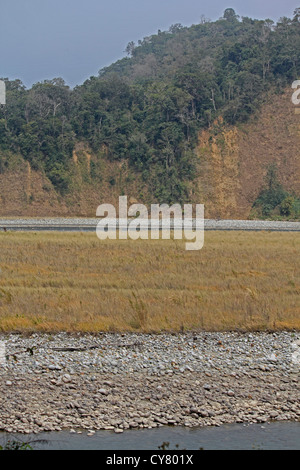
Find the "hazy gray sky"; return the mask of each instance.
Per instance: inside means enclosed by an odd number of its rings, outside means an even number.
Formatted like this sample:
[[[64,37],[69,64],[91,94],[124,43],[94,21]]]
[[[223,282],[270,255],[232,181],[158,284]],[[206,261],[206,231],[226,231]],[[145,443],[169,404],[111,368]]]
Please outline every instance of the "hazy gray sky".
[[[292,17],[294,9],[300,5],[300,0],[212,0],[208,2],[199,0],[0,0],[0,40],[1,48],[0,77],[20,78],[27,87],[41,80],[62,76],[71,87],[81,83],[92,75],[96,75],[100,69],[125,56],[124,51],[129,41],[135,41],[149,35],[157,33],[158,29],[167,30],[171,24],[180,23],[186,26],[199,23],[202,14],[212,20],[218,19],[228,7],[233,7],[238,15],[261,19],[272,18],[275,22],[282,16]]]

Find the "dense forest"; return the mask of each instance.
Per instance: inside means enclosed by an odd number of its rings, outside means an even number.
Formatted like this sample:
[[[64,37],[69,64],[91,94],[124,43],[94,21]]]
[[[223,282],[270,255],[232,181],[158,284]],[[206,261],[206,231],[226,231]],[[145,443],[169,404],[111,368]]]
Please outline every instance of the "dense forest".
[[[239,18],[233,9],[228,8],[219,20],[212,22],[202,17],[200,23],[187,28],[179,24],[171,25],[168,31],[161,31],[134,44],[130,42],[126,48],[126,57],[111,65],[73,89],[69,88],[61,77],[37,83],[27,90],[20,80],[5,79],[7,91],[7,105],[0,108],[0,173],[5,171],[9,164],[10,155],[19,154],[30,163],[32,168],[44,172],[60,194],[66,194],[70,189],[70,174],[69,167],[76,142],[86,142],[98,158],[92,162],[91,178],[101,181],[100,161],[104,157],[114,161],[128,160],[129,164],[149,185],[155,200],[166,203],[187,201],[187,183],[197,177],[197,168],[194,151],[199,131],[206,128],[220,116],[229,125],[246,122],[260,107],[270,92],[280,93],[296,79],[300,77],[300,8],[296,9],[292,18],[282,18],[275,24],[271,19],[257,20],[246,17]],[[282,192],[282,199],[290,196]]]

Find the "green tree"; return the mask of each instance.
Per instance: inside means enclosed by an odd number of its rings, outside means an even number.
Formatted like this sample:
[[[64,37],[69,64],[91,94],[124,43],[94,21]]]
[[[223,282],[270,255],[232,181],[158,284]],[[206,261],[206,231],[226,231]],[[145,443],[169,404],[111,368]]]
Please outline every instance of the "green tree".
[[[238,16],[233,8],[228,8],[224,11],[223,18],[229,21],[234,21],[238,19]]]

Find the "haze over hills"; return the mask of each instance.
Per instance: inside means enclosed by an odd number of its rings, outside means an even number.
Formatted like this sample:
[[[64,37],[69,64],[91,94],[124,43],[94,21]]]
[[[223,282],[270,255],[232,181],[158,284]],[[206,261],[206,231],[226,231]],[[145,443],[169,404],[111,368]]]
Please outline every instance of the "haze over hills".
[[[119,195],[125,194],[132,200],[147,204],[184,202],[205,203],[207,217],[234,218],[263,217],[279,217],[295,219],[300,218],[300,115],[295,113],[296,107],[292,102],[292,83],[300,77],[300,8],[295,11],[293,18],[281,18],[277,24],[268,19],[264,21],[238,17],[230,7],[219,21],[211,22],[203,19],[202,23],[188,28],[177,24],[162,32],[127,46],[127,57],[100,71],[98,77],[93,77],[71,91],[61,78],[39,82],[27,91],[20,80],[7,80],[7,105],[0,112],[0,216],[95,216],[97,206],[103,202],[116,204]]]

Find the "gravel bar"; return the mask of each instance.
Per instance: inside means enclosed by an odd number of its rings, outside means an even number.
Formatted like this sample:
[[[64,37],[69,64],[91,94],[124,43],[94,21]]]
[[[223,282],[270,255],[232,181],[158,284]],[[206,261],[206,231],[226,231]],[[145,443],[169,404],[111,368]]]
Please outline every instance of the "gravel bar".
[[[299,421],[300,332],[252,333],[215,333],[201,332],[177,334],[108,334],[86,335],[61,333],[53,335],[47,334],[34,334],[28,337],[16,334],[0,336],[0,411],[0,430],[12,433],[38,433],[46,431],[60,431],[81,432],[85,429],[91,435],[98,430],[111,430],[121,434],[128,429],[151,428],[163,426],[219,426],[226,423],[265,423],[273,420]]]
[[[94,231],[100,219],[94,218],[37,218],[33,219],[23,218],[4,218],[0,220],[0,229],[22,231],[74,231]],[[227,231],[234,230],[257,231],[300,231],[300,222],[275,221],[253,220],[221,220],[207,219],[204,223],[205,230],[222,230]],[[182,229],[182,220],[171,221],[171,229]],[[127,228],[129,222],[125,222],[121,219],[117,221],[117,228]],[[195,227],[195,219],[192,226]],[[158,222],[154,221],[152,223],[156,224]],[[161,221],[160,226],[161,229]]]

